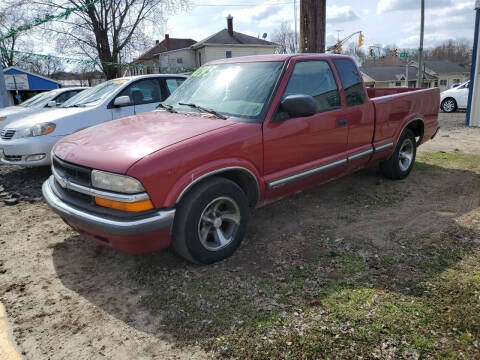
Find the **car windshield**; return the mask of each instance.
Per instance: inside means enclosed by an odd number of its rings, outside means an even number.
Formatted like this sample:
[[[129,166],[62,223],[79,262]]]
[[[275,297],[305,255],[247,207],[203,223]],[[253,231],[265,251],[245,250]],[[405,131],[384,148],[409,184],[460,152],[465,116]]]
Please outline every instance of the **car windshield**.
[[[81,107],[94,106],[102,102],[118,89],[120,87],[128,81],[128,79],[113,79],[81,92],[63,103],[62,107]]]
[[[56,97],[58,93],[58,92],[54,90],[52,91],[44,92],[36,95],[33,97],[27,100],[18,106],[25,107],[40,107],[45,105]]]
[[[225,116],[241,117],[254,119],[260,116],[267,100],[270,95],[277,80],[284,62],[248,62],[246,63],[236,63],[216,64],[204,66],[197,70],[181,85],[173,93],[163,104],[176,111],[195,112],[204,112],[200,107],[207,108]],[[192,104],[198,106],[193,108]]]

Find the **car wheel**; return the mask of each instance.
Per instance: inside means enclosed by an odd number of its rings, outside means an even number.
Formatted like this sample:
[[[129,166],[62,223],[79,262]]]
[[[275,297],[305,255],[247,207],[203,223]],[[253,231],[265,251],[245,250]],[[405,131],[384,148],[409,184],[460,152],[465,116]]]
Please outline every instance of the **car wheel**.
[[[455,99],[451,98],[447,98],[445,99],[444,99],[441,105],[442,110],[447,113],[451,113],[456,111],[457,109],[457,104]]]
[[[202,264],[210,264],[226,258],[232,255],[241,243],[246,231],[249,215],[248,201],[246,195],[238,185],[226,178],[213,177],[197,186],[184,197],[178,206],[173,229],[172,240],[172,245],[177,254],[191,262]]]
[[[388,178],[398,180],[403,179],[408,176],[414,164],[416,156],[416,141],[414,133],[410,129],[405,129],[398,142],[394,152],[390,157],[390,158],[380,163],[380,168],[383,175]]]

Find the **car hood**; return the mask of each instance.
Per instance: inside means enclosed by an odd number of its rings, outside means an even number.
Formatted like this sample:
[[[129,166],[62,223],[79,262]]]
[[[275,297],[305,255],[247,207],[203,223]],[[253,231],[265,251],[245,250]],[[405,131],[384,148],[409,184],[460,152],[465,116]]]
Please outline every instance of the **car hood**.
[[[24,111],[30,109],[26,107],[16,106],[10,106],[5,108],[0,109],[0,117],[8,116],[9,115]]]
[[[76,108],[72,107],[73,108],[48,108],[37,111],[32,114],[28,114],[13,122],[8,125],[8,128],[19,130],[21,129],[30,127],[37,124],[47,122],[51,122],[87,111],[91,109],[90,107],[80,107]]]
[[[54,149],[55,155],[68,162],[92,168],[118,173],[126,173],[134,163],[148,155],[172,145],[208,132],[236,124],[235,122],[197,114],[171,113],[164,111],[154,111],[124,118],[95,126],[70,135],[58,142]]]

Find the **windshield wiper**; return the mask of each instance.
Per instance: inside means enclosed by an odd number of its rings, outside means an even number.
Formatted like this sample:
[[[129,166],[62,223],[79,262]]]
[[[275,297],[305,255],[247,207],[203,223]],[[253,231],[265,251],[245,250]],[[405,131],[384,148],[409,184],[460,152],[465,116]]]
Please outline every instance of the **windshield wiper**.
[[[163,108],[168,111],[172,113],[176,113],[178,112],[174,110],[172,105],[170,105],[161,103],[157,106],[157,110],[159,108]]]
[[[221,119],[227,120],[226,119],[228,118],[212,109],[208,108],[192,103],[186,103],[180,102],[177,104],[182,105],[192,107],[204,112],[209,113]]]

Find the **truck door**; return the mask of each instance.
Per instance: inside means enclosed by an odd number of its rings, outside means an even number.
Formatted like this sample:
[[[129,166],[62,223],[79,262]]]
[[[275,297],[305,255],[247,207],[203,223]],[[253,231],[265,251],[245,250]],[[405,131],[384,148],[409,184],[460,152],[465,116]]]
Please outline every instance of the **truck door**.
[[[347,120],[348,124],[348,139],[347,154],[349,162],[349,170],[353,170],[364,165],[369,161],[373,151],[372,143],[375,123],[375,110],[373,105],[369,100],[367,96],[360,72],[354,62],[348,58],[333,59],[334,64],[342,85],[343,94],[345,98],[345,105],[344,116]]]
[[[345,170],[348,128],[341,105],[341,99],[338,86],[329,62],[322,60],[302,60],[291,62],[284,76],[289,78],[281,99],[289,95],[302,94],[311,95],[315,100],[318,106],[316,115],[308,117],[289,118],[288,114],[282,113],[279,108],[276,113],[264,126],[264,172],[267,185],[266,192],[266,197],[275,197],[300,190],[338,175]]]

